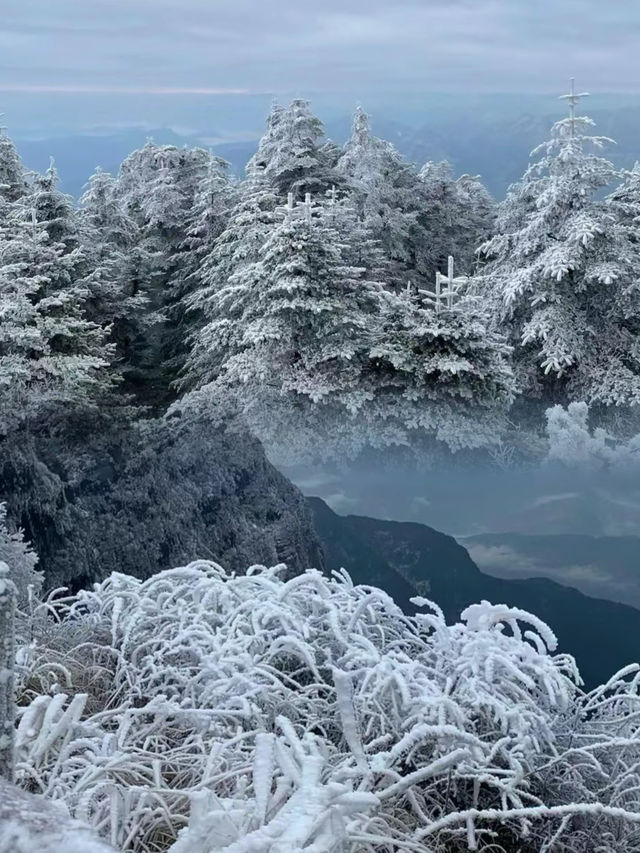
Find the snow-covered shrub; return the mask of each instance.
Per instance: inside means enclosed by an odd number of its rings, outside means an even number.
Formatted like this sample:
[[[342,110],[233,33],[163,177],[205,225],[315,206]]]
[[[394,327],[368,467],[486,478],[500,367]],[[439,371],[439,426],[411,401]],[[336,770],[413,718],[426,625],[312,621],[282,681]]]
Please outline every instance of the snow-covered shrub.
[[[49,801],[22,791],[16,787],[0,780],[0,853],[72,853],[113,853],[112,848],[97,840],[79,823],[70,819],[62,803]]]
[[[36,599],[40,593],[43,579],[42,574],[35,569],[38,557],[25,541],[21,531],[10,533],[7,528],[5,504],[0,502],[0,562],[4,562],[9,568],[11,579],[16,586],[19,606],[24,607],[28,604],[30,596],[29,587],[31,587],[31,596]]]
[[[554,849],[587,852],[599,838],[604,852],[637,850],[633,821],[640,820],[639,794],[633,785],[638,751],[634,744],[637,680],[625,681],[623,673],[609,685],[584,698],[572,658],[554,653],[557,641],[548,627],[529,613],[483,602],[465,609],[458,624],[448,626],[437,606],[418,598],[419,616],[408,618],[381,589],[353,585],[346,572],[328,578],[313,570],[288,580],[285,566],[255,567],[239,577],[210,562],[198,562],[142,580],[118,574],[58,605],[61,621],[48,632],[55,658],[74,662],[18,712],[17,777],[21,786],[65,803],[74,817],[85,821],[117,849],[139,853],[257,853],[425,850],[533,850]],[[45,670],[49,649],[40,649],[40,664]]]

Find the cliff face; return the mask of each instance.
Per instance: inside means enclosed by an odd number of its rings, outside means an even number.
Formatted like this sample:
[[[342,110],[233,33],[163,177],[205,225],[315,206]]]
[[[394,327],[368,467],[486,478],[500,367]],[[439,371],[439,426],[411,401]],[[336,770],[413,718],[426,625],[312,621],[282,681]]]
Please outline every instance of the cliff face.
[[[0,499],[7,499],[9,518],[22,527],[39,556],[47,587],[66,585],[75,591],[116,571],[144,578],[157,572],[201,558],[214,560],[230,570],[244,571],[251,564],[286,562],[292,572],[309,567],[322,567],[322,555],[306,503],[300,492],[268,462],[260,443],[234,424],[218,420],[169,418],[144,422],[120,434],[111,435],[84,448],[67,444],[63,455],[51,442],[37,457],[37,465],[26,453],[20,471],[38,500],[25,501],[25,490],[8,488],[0,476]]]
[[[337,516],[318,498],[309,498],[309,503],[324,550],[328,569],[346,568],[356,583],[378,585],[389,592],[407,612],[415,612],[409,601],[410,596],[421,595],[432,600],[440,606],[449,622],[457,621],[461,611],[470,604],[484,600],[525,609],[547,622],[558,637],[560,650],[574,655],[587,686],[594,686],[605,681],[620,668],[640,659],[640,611],[626,605],[589,597],[576,590],[544,578],[514,579],[497,578],[482,573],[464,548],[451,537],[420,524],[387,521],[355,516]]]

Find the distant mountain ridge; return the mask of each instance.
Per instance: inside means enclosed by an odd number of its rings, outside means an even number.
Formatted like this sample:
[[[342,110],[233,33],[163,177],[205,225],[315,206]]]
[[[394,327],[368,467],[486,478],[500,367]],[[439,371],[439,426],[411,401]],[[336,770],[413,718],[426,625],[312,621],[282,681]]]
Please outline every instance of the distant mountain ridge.
[[[375,134],[390,141],[411,161],[420,166],[429,160],[450,160],[456,173],[480,174],[484,183],[496,198],[502,198],[509,185],[520,177],[526,168],[531,150],[547,138],[552,124],[564,116],[560,104],[557,111],[546,113],[525,112],[521,114],[500,115],[493,111],[480,109],[463,113],[432,113],[418,127],[398,122],[385,113],[372,112],[372,126]],[[65,191],[77,197],[97,165],[110,172],[116,171],[121,161],[150,137],[161,143],[209,147],[230,162],[234,171],[241,176],[247,161],[256,148],[259,139],[210,143],[214,139],[224,138],[225,134],[216,130],[186,132],[182,135],[166,128],[126,128],[118,131],[42,138],[14,137],[27,167],[42,170],[48,166],[50,155],[56,160]],[[616,145],[607,148],[605,154],[619,167],[631,167],[640,156],[640,105],[590,110],[587,103],[584,110],[597,122],[593,133],[614,138]],[[342,117],[326,122],[327,136],[337,142],[343,143],[350,133],[351,116],[346,112]]]
[[[544,578],[509,580],[485,575],[473,561],[467,550],[451,537],[419,523],[386,521],[358,516],[338,516],[319,498],[308,498],[316,530],[322,544],[328,570],[345,568],[356,583],[377,585],[389,592],[404,610],[414,612],[409,600],[415,594],[430,598],[441,607],[448,621],[455,622],[466,605],[484,600],[525,609],[547,622],[557,635],[561,651],[569,652],[576,657],[583,678],[589,687],[606,680],[622,666],[640,659],[640,611],[625,605],[589,597],[578,591]]]
[[[597,536],[574,534],[531,535],[511,532],[479,534],[459,539],[483,572],[502,578],[544,577],[578,589],[587,595],[627,604],[640,609],[640,536]]]

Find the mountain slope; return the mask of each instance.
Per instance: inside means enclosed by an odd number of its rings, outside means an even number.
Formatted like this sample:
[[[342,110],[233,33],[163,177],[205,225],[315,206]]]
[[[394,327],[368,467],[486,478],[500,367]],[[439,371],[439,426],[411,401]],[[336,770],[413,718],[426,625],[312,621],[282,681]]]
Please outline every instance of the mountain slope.
[[[88,444],[86,426],[75,436],[69,432],[33,447],[28,444],[0,457],[0,501],[6,501],[10,523],[22,528],[37,553],[47,587],[67,586],[73,591],[100,581],[114,571],[145,578],[159,571],[199,559],[213,559],[229,570],[244,571],[249,565],[286,563],[292,572],[322,565],[322,557],[307,504],[298,489],[270,464],[259,441],[224,419],[172,417],[112,428]]]
[[[375,583],[393,594],[396,588],[403,592],[397,603],[404,607],[410,594],[405,587],[407,583],[418,594],[430,598],[442,608],[448,621],[455,621],[466,606],[484,599],[528,610],[547,622],[558,636],[560,650],[575,655],[585,684],[593,686],[604,681],[622,666],[640,659],[640,612],[625,605],[589,597],[576,590],[543,578],[512,580],[492,577],[481,572],[464,548],[451,537],[418,523],[385,521],[357,516],[337,516],[318,498],[309,498],[316,529],[323,546],[327,567],[333,569],[345,567],[357,583]]]
[[[480,569],[494,576],[506,578],[545,577],[574,587],[588,595],[628,604],[640,609],[640,536],[597,536],[573,534],[531,535],[516,533],[486,533],[462,538],[460,542],[469,552]]]

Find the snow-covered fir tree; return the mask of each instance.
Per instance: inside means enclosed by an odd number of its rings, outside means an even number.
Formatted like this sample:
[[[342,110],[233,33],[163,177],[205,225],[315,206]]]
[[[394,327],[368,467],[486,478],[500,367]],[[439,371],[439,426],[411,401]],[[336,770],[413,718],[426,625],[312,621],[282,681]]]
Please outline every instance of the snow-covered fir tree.
[[[606,200],[614,211],[621,222],[628,227],[637,226],[640,221],[640,161],[636,161],[632,169],[622,170],[619,175],[621,182],[607,195]],[[640,236],[632,234],[636,239],[640,241]]]
[[[423,201],[428,217],[428,238],[421,247],[422,265],[432,271],[444,269],[449,255],[455,256],[458,269],[467,274],[473,273],[476,263],[476,249],[492,235],[495,216],[495,206],[488,192],[477,177],[463,175],[456,180],[449,162],[444,161],[439,163],[427,162],[419,174],[423,189]]]
[[[218,322],[216,336],[206,327],[198,342],[204,347],[211,340],[220,377],[212,391],[234,396],[243,415],[260,437],[272,446],[292,440],[299,419],[315,419],[321,432],[321,423],[336,411],[357,411],[368,399],[361,386],[361,372],[366,361],[370,337],[379,317],[382,284],[368,278],[367,267],[350,265],[349,246],[341,241],[341,234],[334,226],[335,212],[327,213],[326,203],[313,204],[309,195],[306,202],[295,206],[291,195],[289,206],[278,212],[280,224],[272,230],[254,263],[243,265],[230,279],[226,292],[217,291],[219,309],[233,287],[234,319]],[[220,332],[226,327],[225,354],[220,352]]]
[[[90,293],[86,306],[87,315],[98,324],[109,327],[110,339],[116,346],[116,357],[125,375],[133,357],[132,350],[135,346],[135,338],[143,323],[148,302],[143,288],[148,282],[147,272],[151,263],[141,243],[139,226],[125,210],[115,193],[115,181],[110,174],[98,169],[91,177],[80,200],[84,251],[88,255],[91,270],[85,280]]]
[[[13,142],[6,132],[5,127],[0,127],[0,207],[5,204],[17,201],[27,190],[27,174]]]
[[[367,279],[387,284],[392,275],[392,266],[385,255],[380,240],[376,238],[368,224],[359,214],[353,198],[347,187],[339,191],[335,186],[326,195],[324,203],[317,206],[316,212],[337,235],[343,259],[352,267],[360,268]]]
[[[244,336],[243,317],[253,301],[255,290],[259,288],[265,274],[261,260],[263,247],[282,221],[282,211],[277,210],[277,199],[259,164],[252,163],[238,203],[227,226],[201,264],[196,277],[200,287],[188,300],[194,311],[200,312],[204,320],[193,337],[193,346],[188,360],[186,384],[191,387],[216,380],[228,358],[242,349]],[[326,195],[325,202],[313,206],[313,221],[316,226],[321,219],[340,251],[344,269],[351,268],[362,278],[373,281],[385,281],[385,259],[380,248],[344,193],[339,193],[334,186]]]
[[[80,223],[73,197],[60,191],[58,173],[52,158],[49,168],[43,174],[31,173],[26,191],[16,203],[17,207],[22,208],[25,213],[24,218],[28,222],[34,212],[38,224],[46,231],[50,242],[62,245],[66,253],[77,251],[77,263],[81,257],[86,260],[82,247]]]
[[[221,158],[211,155],[206,174],[199,182],[195,192],[193,206],[187,220],[187,234],[180,259],[182,281],[186,281],[197,272],[209,255],[226,226],[237,202],[238,188],[229,175],[229,164]]]
[[[189,348],[188,343],[192,331],[200,325],[199,315],[193,301],[198,299],[207,281],[211,255],[228,223],[238,198],[238,186],[231,179],[228,171],[229,163],[211,155],[206,176],[199,183],[194,198],[193,207],[186,221],[186,237],[181,247],[169,288],[172,307],[169,318],[178,339],[174,359],[175,367],[181,368]]]
[[[370,353],[370,362],[363,388],[370,392],[372,401],[362,414],[372,422],[368,432],[375,444],[376,428],[389,444],[410,445],[419,451],[427,447],[436,439],[455,451],[465,448],[490,446],[496,442],[504,428],[515,387],[510,361],[510,349],[503,335],[490,329],[489,318],[477,300],[462,295],[451,308],[443,306],[438,310],[418,293],[409,291],[403,294],[386,293],[383,320],[376,330],[377,339]]]
[[[10,524],[7,520],[7,510],[4,503],[0,503],[0,564],[8,565],[10,581],[15,585],[18,607],[26,608],[30,594],[37,600],[41,592],[43,581],[43,574],[36,569],[38,557],[25,540],[21,530],[9,531]]]
[[[80,458],[89,459],[106,425],[121,408],[121,398],[113,393],[118,384],[108,326],[90,317],[92,296],[90,284],[92,258],[83,223],[71,199],[59,191],[55,169],[51,168],[43,175],[29,174],[23,194],[5,204],[0,226],[0,500],[6,501],[8,521],[12,530],[24,526],[31,539],[35,529],[50,540],[63,535],[61,512],[69,497],[65,489],[65,473],[69,466],[78,471]],[[80,434],[80,445],[74,443]]]
[[[422,187],[415,172],[390,143],[373,136],[367,115],[360,107],[355,114],[352,133],[337,164],[337,169],[352,188],[354,204],[367,226],[379,241],[392,266],[392,283],[402,289],[409,279],[426,281],[431,272],[427,265],[429,236],[426,221],[427,212],[423,199]]]
[[[107,369],[113,354],[103,329],[85,316],[85,308],[89,293],[83,278],[87,271],[87,259],[80,245],[74,214],[65,197],[55,189],[55,175],[50,171],[46,176],[34,178],[29,194],[14,204],[0,230],[0,385],[3,389],[3,405],[0,414],[0,435],[6,435],[18,427],[27,425],[32,429],[42,425],[42,418],[69,406],[80,408],[85,404],[91,404],[112,385],[112,379]]]
[[[265,132],[259,141],[257,150],[251,157],[246,166],[246,175],[258,173],[264,174],[278,155],[278,151],[287,132],[287,109],[276,100],[274,100],[266,120]]]
[[[334,393],[342,394],[357,386],[358,355],[362,350],[366,333],[379,311],[381,286],[364,278],[367,268],[346,265],[349,246],[341,242],[339,233],[333,226],[322,205],[315,207],[309,194],[305,203],[285,209],[283,223],[274,230],[262,249],[260,262],[262,278],[247,304],[243,320],[243,349],[239,355],[239,366],[241,374],[252,361],[259,376],[277,376],[283,390],[307,396],[316,403]]]
[[[217,379],[228,357],[237,350],[243,335],[241,319],[252,293],[252,284],[263,275],[259,263],[261,250],[272,231],[282,219],[277,212],[278,198],[264,175],[264,168],[256,163],[250,163],[246,180],[241,187],[239,199],[232,212],[225,228],[201,262],[197,274],[197,288],[185,300],[186,306],[203,318],[192,335],[190,352],[186,362],[185,384],[191,388]]]
[[[636,282],[640,268],[633,227],[621,217],[625,206],[615,200],[602,201],[597,194],[617,177],[613,165],[596,152],[609,140],[588,134],[593,121],[573,114],[578,96],[571,95],[571,116],[554,124],[551,139],[534,150],[535,159],[520,182],[511,188],[499,211],[496,236],[483,245],[480,255],[487,261],[478,280],[478,290],[489,303],[515,345],[515,361],[522,393],[551,402],[578,400],[611,405],[640,403],[640,340],[638,336],[640,303],[636,297]]]
[[[138,220],[141,226],[156,227],[169,241],[182,240],[186,220],[191,212],[195,196],[202,181],[207,175],[211,155],[203,148],[180,148],[170,145],[159,145],[149,141],[144,146],[127,157],[121,165],[117,178],[116,193],[123,201],[127,211]]]
[[[419,174],[424,202],[429,218],[429,241],[425,241],[421,246],[422,260],[424,266],[435,271],[445,269],[449,255],[454,256],[459,264],[464,265],[460,260],[458,234],[457,228],[458,198],[457,186],[451,165],[446,161],[436,163],[430,161],[424,165]]]
[[[134,357],[129,376],[141,401],[158,407],[173,397],[172,385],[179,373],[182,361],[184,331],[176,321],[176,312],[182,313],[180,290],[175,285],[195,200],[202,182],[207,178],[211,154],[200,148],[190,149],[148,142],[143,148],[133,153],[122,163],[116,182],[115,195],[139,228],[141,271],[145,279],[140,286],[148,301],[148,306],[135,338]]]
[[[275,102],[268,118],[266,132],[260,142],[258,150],[248,163],[248,172],[257,169],[263,173],[281,199],[286,199],[288,193],[293,191],[295,199],[302,199],[307,192],[321,196],[332,186],[343,182],[335,168],[339,152],[336,146],[325,140],[323,123],[311,111],[308,101],[296,98],[286,110]]]

